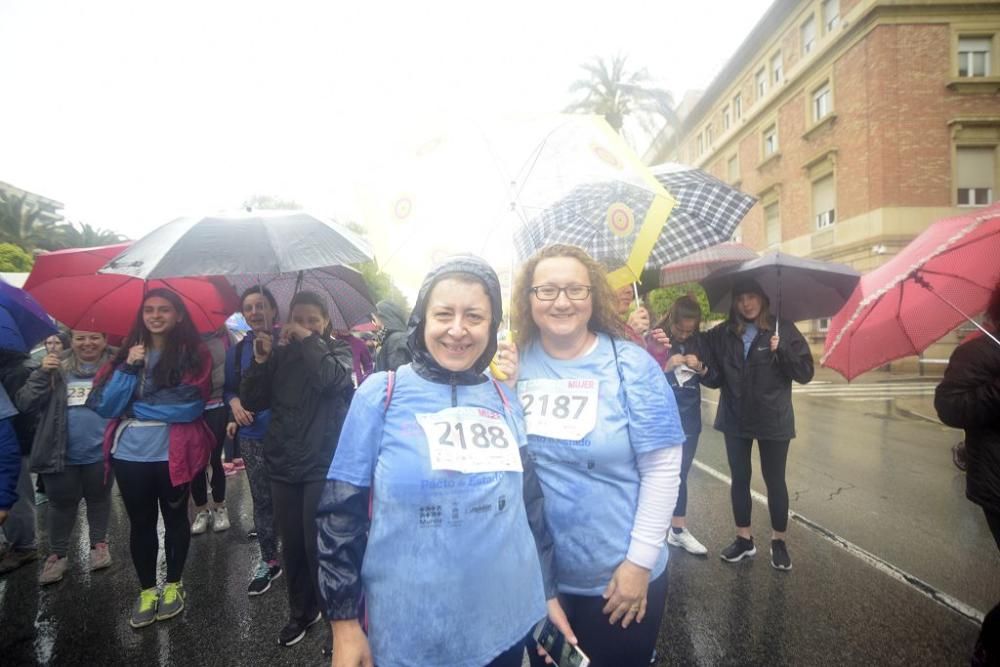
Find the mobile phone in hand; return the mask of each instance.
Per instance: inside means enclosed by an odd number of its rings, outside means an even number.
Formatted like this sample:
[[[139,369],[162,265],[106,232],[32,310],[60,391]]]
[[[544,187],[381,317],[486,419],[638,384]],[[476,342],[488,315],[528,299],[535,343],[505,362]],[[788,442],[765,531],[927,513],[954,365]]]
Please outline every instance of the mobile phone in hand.
[[[537,625],[533,632],[533,636],[538,644],[545,650],[558,667],[589,667],[591,661],[579,648],[569,643],[563,634],[548,618]]]
[[[254,339],[254,351],[255,355],[260,356],[264,356],[265,352],[262,345],[263,341],[259,339]]]

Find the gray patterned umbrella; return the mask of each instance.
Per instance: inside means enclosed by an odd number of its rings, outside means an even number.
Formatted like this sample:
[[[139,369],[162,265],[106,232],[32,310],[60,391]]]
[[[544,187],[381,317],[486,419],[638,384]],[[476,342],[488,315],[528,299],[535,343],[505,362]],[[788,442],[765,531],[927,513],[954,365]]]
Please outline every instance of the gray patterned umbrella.
[[[556,203],[539,213],[515,233],[515,248],[522,261],[549,244],[564,243],[581,247],[611,270],[626,265],[637,239],[630,232],[656,203],[656,193],[626,181],[610,181],[580,185]],[[651,170],[656,179],[676,201],[663,229],[656,239],[645,263],[646,268],[657,268],[716,244],[729,240],[737,226],[756,201],[753,197],[742,192],[702,171],[679,165],[663,165]]]

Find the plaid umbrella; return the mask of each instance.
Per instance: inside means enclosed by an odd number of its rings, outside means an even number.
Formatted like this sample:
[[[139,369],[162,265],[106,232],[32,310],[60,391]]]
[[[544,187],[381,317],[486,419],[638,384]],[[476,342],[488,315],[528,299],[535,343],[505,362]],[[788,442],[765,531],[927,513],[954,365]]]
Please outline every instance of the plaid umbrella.
[[[659,277],[659,285],[663,287],[700,281],[715,271],[758,258],[758,254],[743,244],[732,242],[728,242],[715,245],[663,266],[660,270]]]
[[[553,205],[542,211],[515,234],[515,248],[523,260],[551,243],[565,243],[580,246],[613,271],[634,261],[637,247],[647,250],[641,264],[649,268],[661,266],[730,239],[735,229],[756,200],[704,172],[681,165],[669,164],[656,167],[649,172],[661,188],[648,185],[636,178],[582,184]],[[622,274],[611,283],[616,287],[636,281],[643,267],[629,275]],[[648,223],[665,209],[669,210],[666,224],[657,228]]]
[[[246,275],[229,278],[239,293],[255,285],[261,284],[272,292],[278,304],[280,315],[287,319],[292,298],[298,291],[313,291],[326,299],[330,314],[331,324],[335,330],[348,330],[357,325],[369,322],[375,307],[366,283],[361,273],[345,266],[332,266],[293,273],[262,275]]]

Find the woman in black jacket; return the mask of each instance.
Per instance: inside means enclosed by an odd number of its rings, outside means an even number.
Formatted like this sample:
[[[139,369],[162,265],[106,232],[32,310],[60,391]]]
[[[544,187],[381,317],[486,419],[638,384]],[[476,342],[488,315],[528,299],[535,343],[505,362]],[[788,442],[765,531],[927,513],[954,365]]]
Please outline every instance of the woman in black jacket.
[[[768,504],[772,527],[771,564],[778,570],[791,570],[791,562],[785,542],[789,504],[785,473],[789,442],[795,435],[791,391],[792,380],[804,385],[812,379],[814,372],[813,360],[806,340],[791,322],[775,320],[769,310],[769,299],[756,281],[746,280],[734,286],[729,320],[710,330],[706,337],[709,353],[708,366],[717,372],[701,380],[706,386],[722,388],[714,427],[723,433],[732,477],[731,494],[737,537],[720,555],[723,560],[734,563],[757,554],[751,532],[751,451],[754,438],[758,442],[762,472],[768,492]]]
[[[978,336],[960,345],[953,353],[943,379],[935,391],[935,406],[939,417],[946,425],[964,429],[967,455],[966,492],[967,498],[982,507],[995,541],[1000,549],[1000,347],[987,336]],[[973,657],[973,665],[997,664],[1000,660],[1000,603],[986,615]],[[994,333],[1000,330],[1000,282],[992,294],[986,314]]]
[[[240,385],[240,399],[245,409],[254,413],[270,408],[270,421],[264,441],[264,460],[271,481],[274,522],[281,536],[283,569],[288,574],[289,623],[279,632],[278,643],[289,647],[303,639],[307,627],[322,620],[317,581],[317,549],[316,510],[344,418],[353,392],[351,350],[346,344],[332,339],[329,313],[323,298],[313,292],[298,292],[290,303],[290,322],[283,327],[278,345],[274,347],[271,335],[260,331],[256,335],[253,362],[244,374]]]

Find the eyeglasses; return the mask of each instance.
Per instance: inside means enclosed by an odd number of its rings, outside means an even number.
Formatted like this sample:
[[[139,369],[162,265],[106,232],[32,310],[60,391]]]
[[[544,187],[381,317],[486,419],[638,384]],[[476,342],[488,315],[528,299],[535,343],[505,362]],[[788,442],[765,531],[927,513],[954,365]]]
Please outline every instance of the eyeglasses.
[[[592,286],[575,284],[564,287],[558,287],[554,285],[545,285],[530,287],[529,291],[533,292],[536,298],[541,301],[556,301],[561,293],[565,293],[569,300],[578,301],[586,300],[590,295],[592,290]]]

